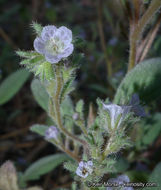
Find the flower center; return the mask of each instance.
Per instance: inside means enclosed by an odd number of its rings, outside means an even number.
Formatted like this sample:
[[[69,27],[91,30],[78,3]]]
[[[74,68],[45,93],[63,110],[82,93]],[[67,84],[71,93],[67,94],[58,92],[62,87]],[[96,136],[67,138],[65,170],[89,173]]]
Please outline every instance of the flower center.
[[[84,175],[88,172],[87,171],[84,167],[82,170],[82,174]]]
[[[63,52],[64,48],[64,43],[58,38],[60,37],[56,37],[52,38],[46,42],[45,47],[46,51],[53,55],[56,55]]]

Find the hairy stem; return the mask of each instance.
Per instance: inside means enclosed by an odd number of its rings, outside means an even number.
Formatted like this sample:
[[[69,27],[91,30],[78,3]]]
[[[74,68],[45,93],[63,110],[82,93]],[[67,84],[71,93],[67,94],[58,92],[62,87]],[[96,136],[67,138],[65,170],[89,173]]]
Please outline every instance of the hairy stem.
[[[77,155],[65,148],[66,147],[62,145],[60,149],[66,153],[72,158],[78,162],[80,162],[80,159]]]
[[[134,18],[135,20],[134,21],[136,25],[139,19],[140,13],[140,9],[141,1],[139,0],[133,0],[134,10],[135,8],[134,13]]]
[[[159,0],[153,0],[150,5],[146,12],[144,14],[141,19],[136,26],[136,27],[132,33],[131,32],[130,39],[130,52],[129,61],[128,70],[130,70],[135,66],[136,60],[136,51],[138,42],[140,39],[143,31],[145,27],[150,21],[151,18],[156,12],[160,7],[161,5],[161,1]]]
[[[60,108],[60,97],[62,85],[62,81],[60,69],[58,66],[56,69],[56,85],[57,83],[56,91],[54,99],[55,111],[55,117],[58,128],[60,129],[62,133],[64,133],[65,136],[69,136],[67,137],[78,142],[86,147],[87,147],[87,145],[85,141],[81,139],[74,135],[64,128],[61,117]]]

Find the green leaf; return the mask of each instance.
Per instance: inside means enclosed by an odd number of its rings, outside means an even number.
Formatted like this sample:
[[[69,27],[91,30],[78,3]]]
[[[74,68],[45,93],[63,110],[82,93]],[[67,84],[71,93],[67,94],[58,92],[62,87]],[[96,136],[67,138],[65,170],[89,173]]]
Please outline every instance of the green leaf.
[[[48,106],[49,96],[45,89],[45,88],[38,79],[34,79],[31,84],[31,89],[35,99],[42,108],[46,111],[48,110]]]
[[[20,89],[27,80],[28,79],[30,74],[29,73],[29,72],[24,69],[21,69],[17,71],[8,76],[0,85],[0,105],[1,105],[9,101]]]
[[[50,80],[54,78],[54,73],[53,69],[52,64],[48,62],[44,62],[44,66],[45,78],[48,80]]]
[[[77,164],[76,166],[76,163],[72,161],[69,161],[64,163],[64,168],[72,172],[75,172],[78,166]]]
[[[42,158],[38,160],[29,166],[29,168],[27,168],[22,177],[21,180],[25,181],[39,179],[40,177],[41,176],[51,171],[61,164],[65,161],[70,160],[70,159],[66,154],[62,153],[58,154],[52,155],[50,155]]]
[[[30,57],[31,58],[25,59],[19,63],[22,65],[25,65],[27,68],[32,69],[32,68],[40,63],[41,63],[45,60],[44,59],[42,55],[38,55],[32,56],[32,53]]]
[[[36,33],[36,34],[40,36],[43,28],[41,25],[35,22],[32,22],[31,26],[34,30]]]
[[[128,162],[125,158],[121,157],[116,161],[116,162],[114,166],[115,169],[117,173],[125,172],[129,167],[129,163]]]
[[[139,64],[127,74],[121,83],[117,91],[115,96],[114,101],[117,104],[124,103],[128,100],[126,99],[130,99],[134,93],[137,93],[139,95],[140,99],[146,103],[148,103],[153,100],[161,96],[161,58],[153,58],[155,59],[150,59],[143,62]]]
[[[61,91],[60,100],[60,102],[64,100],[65,97],[71,93],[74,89],[74,87],[72,87],[73,81],[74,81],[74,77],[71,77],[64,85]]]
[[[83,108],[84,104],[83,100],[79,100],[76,105],[76,110],[78,113],[82,113],[83,112]]]
[[[24,51],[18,50],[20,51],[16,51],[16,54],[20,56],[21,57],[30,59],[37,56],[40,56],[40,54],[34,51]]]
[[[62,101],[60,109],[61,109],[61,114],[64,120],[64,124],[67,130],[72,131],[73,127],[73,121],[72,117],[74,113],[73,104],[73,103],[70,97],[68,96],[67,95],[63,101]]]
[[[150,120],[147,120],[147,124],[145,124],[144,130],[145,128],[144,134],[142,138],[142,142],[146,145],[148,145],[154,142],[159,135],[161,131],[161,115],[160,113],[156,113]]]
[[[73,182],[72,185],[71,189],[72,187],[72,190],[77,190],[78,188],[76,182]]]
[[[148,174],[149,175],[147,172],[143,171],[130,170],[130,171],[125,172],[125,176],[126,174],[130,179],[131,182],[146,182],[148,178]]]
[[[148,181],[150,183],[156,183],[157,185],[157,187],[147,187],[143,189],[146,190],[152,190],[152,189],[156,190],[160,190],[161,188],[161,162],[157,164],[157,165],[151,174]]]
[[[37,124],[35,124],[31,126],[30,129],[31,131],[36,133],[42,136],[45,136],[45,132],[48,128],[48,126]]]
[[[62,101],[61,106],[61,112],[63,116],[68,115],[68,116],[72,116],[74,114],[73,103],[70,97],[68,96]]]

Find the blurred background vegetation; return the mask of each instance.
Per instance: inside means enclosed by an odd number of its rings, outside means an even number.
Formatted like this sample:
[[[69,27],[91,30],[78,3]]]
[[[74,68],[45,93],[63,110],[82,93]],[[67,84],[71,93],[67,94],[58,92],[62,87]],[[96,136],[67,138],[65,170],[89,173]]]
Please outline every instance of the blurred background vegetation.
[[[84,58],[81,61],[80,68],[77,72],[75,83],[76,90],[72,94],[72,100],[75,102],[80,99],[84,99],[86,103],[86,112],[88,112],[88,107],[90,103],[94,104],[97,97],[104,99],[108,97],[112,101],[116,90],[122,79],[126,75],[129,51],[129,21],[120,4],[119,1],[97,0],[24,0],[0,0],[0,83],[14,73],[15,75],[11,77],[12,83],[7,87],[8,95],[4,100],[0,99],[0,140],[0,161],[1,165],[7,159],[13,160],[19,171],[22,171],[32,162],[46,155],[58,152],[55,148],[38,136],[30,132],[29,128],[32,124],[50,122],[43,109],[41,109],[34,99],[30,86],[33,76],[25,72],[15,73],[20,69],[19,62],[20,60],[15,53],[15,50],[32,50],[35,36],[30,26],[33,21],[46,25],[66,26],[72,30],[74,37],[83,39],[76,48],[75,51],[84,54]],[[137,167],[143,171],[150,171],[161,159],[161,140],[159,136],[161,129],[161,117],[160,113],[155,113],[161,111],[161,102],[159,98],[146,105],[146,109],[154,116],[150,118],[142,123],[143,128],[140,139],[129,157],[131,163],[131,170]],[[68,173],[59,166],[56,170],[42,177],[42,180],[34,183],[38,183],[47,189],[51,183],[53,188],[70,186],[71,179]],[[161,31],[159,30],[148,55],[149,58],[161,56]],[[109,77],[107,73],[107,60],[112,64],[112,75]],[[155,133],[153,139],[149,140],[149,138],[142,139],[142,135]],[[150,130],[150,123],[154,121],[158,132]],[[10,95],[10,92],[18,82],[17,90]],[[2,96],[4,88],[0,87],[0,98]],[[146,174],[142,173],[142,178],[146,179]],[[148,0],[144,6],[148,6]]]

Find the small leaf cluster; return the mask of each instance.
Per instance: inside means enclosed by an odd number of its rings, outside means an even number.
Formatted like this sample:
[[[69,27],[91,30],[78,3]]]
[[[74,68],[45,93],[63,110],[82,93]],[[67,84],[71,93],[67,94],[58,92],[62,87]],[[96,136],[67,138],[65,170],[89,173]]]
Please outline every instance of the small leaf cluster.
[[[34,51],[27,51],[29,52],[22,51],[18,51],[16,52],[20,57],[25,58],[19,63],[24,66],[28,69],[36,75],[34,76],[39,76],[42,81],[47,80],[51,80],[54,74],[53,70],[52,66],[53,67],[51,63],[47,62],[44,57],[44,56]]]
[[[35,51],[22,51],[18,50],[20,51],[16,51],[17,55],[24,59],[19,63],[24,66],[28,69],[36,75],[34,76],[39,76],[39,77],[42,81],[47,80],[51,80],[53,78],[54,74],[53,69],[53,65],[47,61],[45,60],[44,56],[40,54]],[[36,35],[40,36],[42,30],[42,26],[41,25],[34,22],[33,21],[32,25],[31,25],[34,30],[34,31],[36,34]]]

